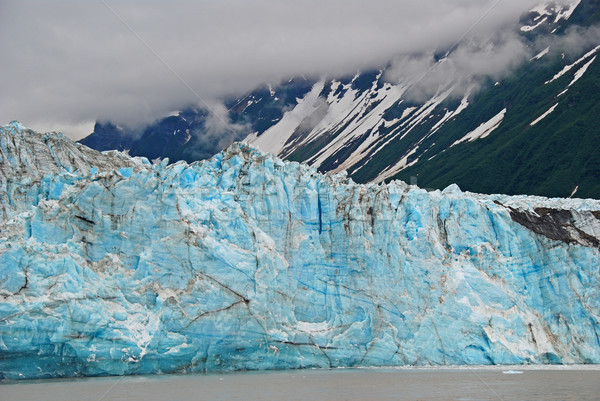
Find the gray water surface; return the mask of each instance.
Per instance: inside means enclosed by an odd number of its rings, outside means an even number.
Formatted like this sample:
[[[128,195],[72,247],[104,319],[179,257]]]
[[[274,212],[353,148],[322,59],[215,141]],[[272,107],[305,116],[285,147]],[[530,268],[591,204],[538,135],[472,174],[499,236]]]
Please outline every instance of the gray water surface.
[[[310,370],[274,372],[251,372],[214,375],[180,375],[146,376],[7,382],[0,384],[0,400],[88,401],[133,400],[155,401],[160,400],[262,400],[266,401],[283,400],[307,400],[311,401],[332,400],[538,400],[600,400],[600,367],[586,367],[564,368],[528,368],[518,367],[505,368],[378,369]]]

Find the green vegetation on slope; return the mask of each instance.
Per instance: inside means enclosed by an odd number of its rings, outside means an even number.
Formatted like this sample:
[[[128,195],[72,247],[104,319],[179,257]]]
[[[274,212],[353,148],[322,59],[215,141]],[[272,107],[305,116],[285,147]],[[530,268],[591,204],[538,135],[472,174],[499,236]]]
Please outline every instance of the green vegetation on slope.
[[[540,64],[542,68],[534,69],[526,66],[500,85],[480,94],[461,117],[446,125],[436,136],[439,140],[436,146],[446,147],[474,128],[469,121],[487,121],[479,117],[486,115],[490,118],[505,107],[507,111],[504,121],[491,135],[483,139],[457,145],[429,160],[428,153],[423,154],[418,163],[393,177],[407,181],[416,176],[421,187],[442,188],[455,182],[464,190],[487,193],[528,194],[567,197],[578,187],[576,197],[600,197],[600,62],[596,60],[582,77],[563,94],[558,96],[571,82],[574,74],[585,62],[580,63],[569,73],[549,84],[543,84],[567,62],[556,56]],[[557,103],[556,109],[533,127],[529,124]],[[436,154],[432,146],[431,153]]]

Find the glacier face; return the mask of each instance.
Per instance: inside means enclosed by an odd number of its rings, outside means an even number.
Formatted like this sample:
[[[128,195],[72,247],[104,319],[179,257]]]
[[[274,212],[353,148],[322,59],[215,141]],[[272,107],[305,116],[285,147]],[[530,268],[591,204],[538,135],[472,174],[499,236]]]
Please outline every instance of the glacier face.
[[[600,273],[600,201],[481,195],[461,192],[456,186],[432,193],[396,181],[386,185],[357,185],[342,175],[323,175],[303,164],[285,162],[238,143],[209,160],[192,164],[155,164],[118,153],[100,154],[54,134],[39,135],[14,123],[0,129],[2,221],[0,227],[0,378],[21,378],[318,367],[465,364],[600,363]]]

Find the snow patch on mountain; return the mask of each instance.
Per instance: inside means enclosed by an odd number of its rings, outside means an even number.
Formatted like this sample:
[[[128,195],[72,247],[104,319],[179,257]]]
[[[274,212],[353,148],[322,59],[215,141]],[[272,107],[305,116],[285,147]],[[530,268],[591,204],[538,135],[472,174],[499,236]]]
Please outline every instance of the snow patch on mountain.
[[[324,81],[319,81],[305,97],[298,100],[297,106],[286,112],[279,123],[269,128],[261,135],[255,133],[248,136],[245,140],[245,142],[251,143],[266,152],[270,152],[277,155],[283,148],[296,129],[306,117],[310,115],[317,110],[320,104],[319,99],[319,95],[323,88]]]
[[[344,98],[354,98],[351,107],[344,110],[352,110],[336,122],[346,127],[338,135],[319,152],[307,161],[317,167],[334,154],[344,144],[362,136],[371,131],[367,139],[341,164],[332,171],[337,172],[344,170],[362,160],[369,151],[371,146],[379,137],[374,131],[378,126],[384,122],[383,117],[384,112],[400,99],[406,89],[406,85],[392,85],[388,83],[379,91],[368,91],[358,97],[354,91],[348,90]],[[321,123],[314,132],[327,129],[331,122],[326,125]],[[376,105],[371,110],[367,111],[370,105]],[[330,115],[335,116],[336,112]]]
[[[557,103],[539,117],[532,122],[531,121],[530,126],[533,126],[538,123],[554,111],[558,105],[558,103]]]
[[[431,115],[431,114],[443,101],[447,99],[454,90],[454,86],[437,94],[426,102],[414,112],[410,113],[411,117],[402,122],[397,130],[391,134],[389,138],[379,146],[375,150],[370,156],[373,157],[392,141],[401,140],[407,136],[410,132]],[[389,170],[390,171],[407,166],[402,160]],[[468,103],[461,102],[461,106],[468,107]],[[353,171],[354,172],[358,171],[362,166]],[[408,154],[403,157],[408,157]]]
[[[533,31],[541,26],[545,23],[550,21],[555,24],[562,20],[568,20],[582,0],[569,0],[559,3],[552,1],[547,1],[538,5],[530,10],[530,12],[538,15],[532,20],[536,23],[533,25],[524,25],[519,29],[523,32],[529,32]],[[549,20],[553,15],[554,17],[553,21]]]
[[[491,134],[494,130],[498,128],[502,122],[507,111],[506,108],[486,122],[482,124],[474,130],[465,135],[464,137],[454,142],[452,146],[465,142],[471,142],[475,140],[484,138]]]
[[[523,26],[519,29],[524,32],[530,32],[534,30],[543,24],[548,20],[548,17],[545,17],[536,24],[532,26]]]
[[[591,59],[578,70],[574,75],[574,76],[573,80],[569,83],[569,87],[571,86],[581,78],[585,73],[589,67],[595,60],[597,56],[595,56]]]
[[[577,7],[581,2],[581,0],[568,0],[565,5],[564,8],[559,8],[556,12],[556,17],[554,23],[558,22],[561,20],[568,20],[571,16]]]
[[[418,162],[419,158],[415,158],[410,162],[407,160],[410,158],[419,150],[419,146],[417,146],[412,149],[404,156],[394,165],[388,167],[381,172],[372,182],[378,183],[382,182],[398,173],[398,172],[407,167],[410,167]]]
[[[531,57],[530,61],[537,60],[541,59],[543,57],[549,53],[550,47],[551,46],[549,46],[532,58]]]
[[[580,58],[573,63],[565,66],[561,71],[556,74],[555,74],[553,78],[545,82],[545,84],[547,84],[551,83],[560,78],[568,72],[573,68],[582,62],[596,53],[600,50],[600,45],[599,45],[585,54],[585,55]]]
[[[474,88],[473,86],[470,86],[461,100],[461,102],[457,108],[453,111],[447,110],[445,116],[433,126],[431,130],[431,135],[438,131],[444,124],[453,118],[457,116],[469,106],[469,98]]]

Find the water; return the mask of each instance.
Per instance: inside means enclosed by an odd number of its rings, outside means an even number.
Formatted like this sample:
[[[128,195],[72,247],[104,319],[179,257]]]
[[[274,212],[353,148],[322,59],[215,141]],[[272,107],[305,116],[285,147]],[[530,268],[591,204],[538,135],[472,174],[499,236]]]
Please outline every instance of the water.
[[[352,401],[377,400],[547,400],[600,400],[600,367],[593,366],[562,368],[519,367],[487,368],[401,369],[360,369],[238,373],[215,375],[179,375],[149,376],[6,382],[0,385],[0,400],[88,401],[135,400],[153,401],[164,400],[241,400],[286,401],[299,400],[319,401],[344,400]]]

